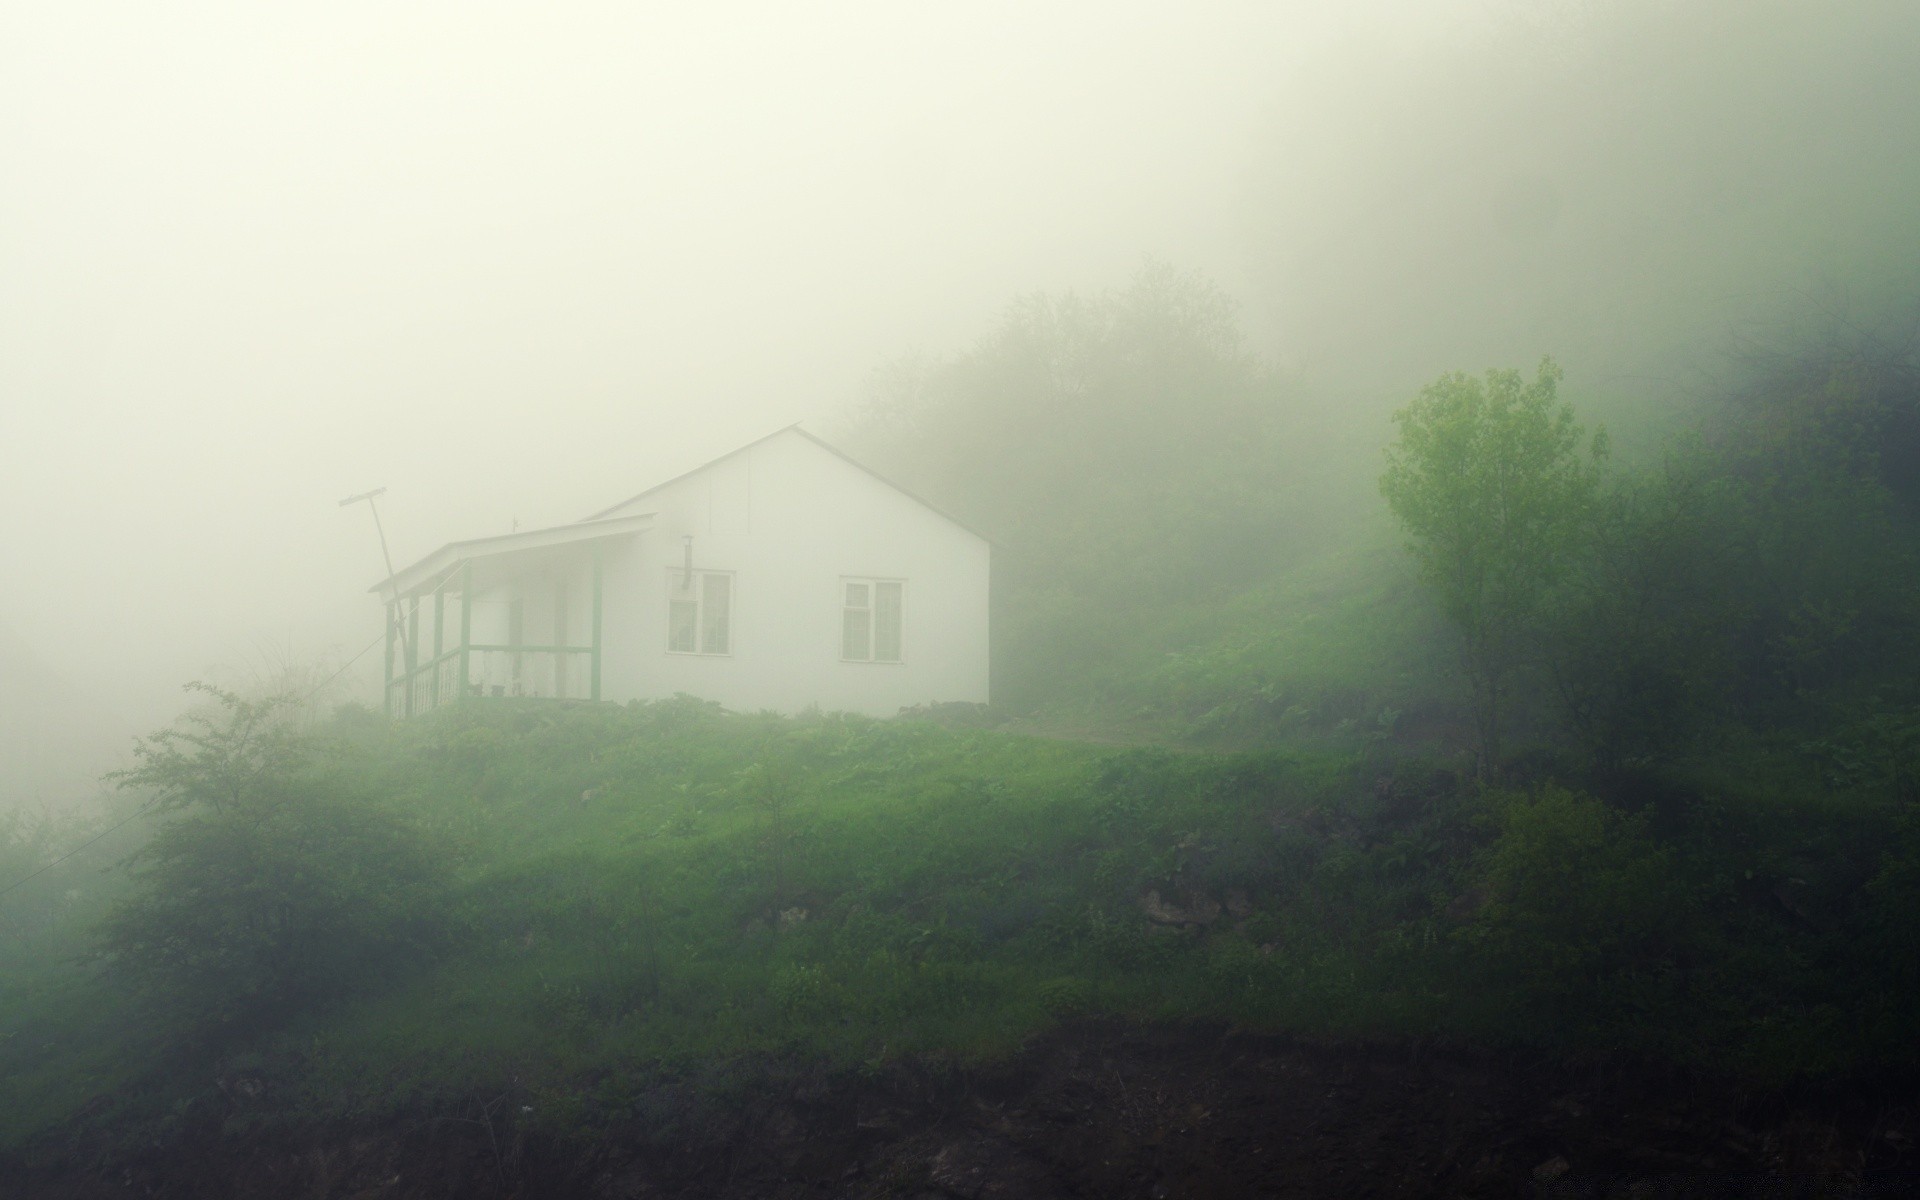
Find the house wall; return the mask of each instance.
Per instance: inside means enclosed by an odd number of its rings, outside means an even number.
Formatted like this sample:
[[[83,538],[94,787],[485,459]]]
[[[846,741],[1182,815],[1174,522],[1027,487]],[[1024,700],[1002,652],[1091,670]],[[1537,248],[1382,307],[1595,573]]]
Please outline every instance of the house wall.
[[[916,703],[988,700],[988,543],[798,433],[789,430],[630,502],[606,516],[656,513],[651,530],[608,543],[604,559],[603,697],[655,699],[686,692],[740,710],[797,711],[808,707],[888,716]],[[732,649],[726,656],[667,652],[668,580],[683,569],[684,535],[692,534],[694,569],[733,572]],[[848,577],[904,579],[903,661],[897,664],[843,662],[841,655],[843,581]]]

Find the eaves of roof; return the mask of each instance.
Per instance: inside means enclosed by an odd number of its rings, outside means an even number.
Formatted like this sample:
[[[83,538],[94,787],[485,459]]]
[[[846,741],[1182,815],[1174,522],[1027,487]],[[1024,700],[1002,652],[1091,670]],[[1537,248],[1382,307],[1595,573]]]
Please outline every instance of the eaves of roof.
[[[439,576],[463,561],[585,542],[639,532],[652,525],[653,513],[644,513],[618,518],[577,522],[565,525],[448,543],[369,588],[370,592],[394,596],[415,594],[438,580]]]

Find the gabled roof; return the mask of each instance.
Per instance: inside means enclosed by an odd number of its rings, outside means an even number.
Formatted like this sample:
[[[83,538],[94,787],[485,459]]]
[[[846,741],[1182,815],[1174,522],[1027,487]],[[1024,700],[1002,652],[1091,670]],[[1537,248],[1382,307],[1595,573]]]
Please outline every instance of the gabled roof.
[[[443,582],[441,577],[463,561],[517,554],[638,532],[651,526],[654,514],[649,512],[614,518],[607,515],[787,433],[795,434],[904,496],[966,532],[991,543],[986,535],[935,505],[870,468],[838,448],[794,424],[772,432],[579,521],[560,526],[448,543],[367,590],[392,596],[423,594]]]
[[[652,525],[653,513],[643,513],[620,518],[582,521],[566,525],[449,543],[368,589],[372,592],[396,596],[417,594],[430,590],[441,581],[442,575],[464,561],[542,550],[639,532]]]
[[[797,423],[777,430],[645,490],[623,501],[589,516],[584,521],[597,521],[652,494],[744,453],[768,441],[789,433],[797,435],[908,498],[966,532],[989,542],[987,535],[920,496],[862,463],[837,447],[802,428]]]

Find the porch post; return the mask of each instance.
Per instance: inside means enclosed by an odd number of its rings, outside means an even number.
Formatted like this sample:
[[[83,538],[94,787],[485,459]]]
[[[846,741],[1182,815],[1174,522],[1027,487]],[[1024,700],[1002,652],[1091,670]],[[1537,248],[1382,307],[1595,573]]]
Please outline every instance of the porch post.
[[[442,671],[440,660],[443,652],[444,598],[445,580],[443,579],[434,590],[434,609],[433,624],[434,628],[433,651],[431,662],[432,675],[430,697],[433,708],[437,709],[441,703],[441,693],[440,682]]]
[[[590,699],[596,702],[601,699],[602,685],[602,659],[603,557],[600,543],[595,541],[592,551],[592,622]]]
[[[460,670],[459,675],[461,700],[466,700],[471,694],[469,679],[469,663],[471,635],[472,568],[470,559],[462,562],[461,597]]]
[[[419,600],[417,596],[412,598],[408,613],[408,630],[405,649],[407,676],[405,692],[406,698],[406,712],[409,717],[416,713],[415,692],[416,684],[419,612]]]
[[[396,627],[395,602],[390,600],[385,606],[385,640],[383,702],[383,711],[390,719],[393,715],[392,688],[394,668],[394,643]]]

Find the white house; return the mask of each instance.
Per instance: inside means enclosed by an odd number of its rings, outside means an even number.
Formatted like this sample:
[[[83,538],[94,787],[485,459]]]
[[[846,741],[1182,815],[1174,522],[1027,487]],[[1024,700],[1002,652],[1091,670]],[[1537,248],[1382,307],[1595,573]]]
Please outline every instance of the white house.
[[[690,694],[738,710],[836,710],[888,716],[920,703],[988,700],[988,599],[990,547],[986,539],[796,426],[781,430],[574,524],[448,544],[372,588],[388,605],[386,708],[394,715],[410,715],[464,699],[504,696],[620,701]]]

